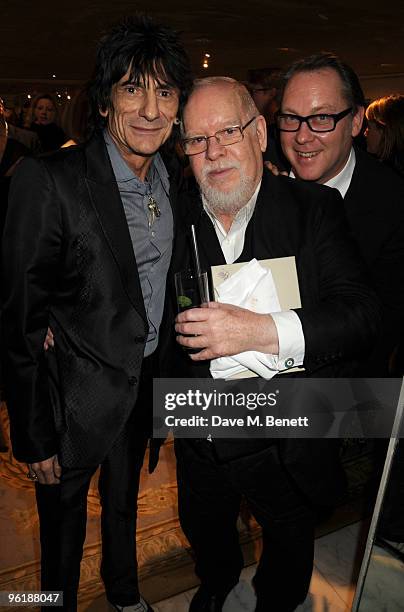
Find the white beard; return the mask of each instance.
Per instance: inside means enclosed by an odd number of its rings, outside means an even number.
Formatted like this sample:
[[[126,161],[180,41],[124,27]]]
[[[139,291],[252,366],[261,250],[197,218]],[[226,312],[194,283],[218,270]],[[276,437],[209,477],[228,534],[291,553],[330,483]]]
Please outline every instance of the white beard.
[[[236,215],[248,202],[251,198],[255,190],[254,180],[240,172],[240,180],[238,186],[231,191],[227,192],[210,186],[206,177],[213,168],[204,168],[199,185],[200,190],[210,211],[214,216],[223,215]],[[240,165],[234,163],[230,166],[218,166],[223,169],[229,167],[240,169]],[[219,167],[215,165],[215,170]]]

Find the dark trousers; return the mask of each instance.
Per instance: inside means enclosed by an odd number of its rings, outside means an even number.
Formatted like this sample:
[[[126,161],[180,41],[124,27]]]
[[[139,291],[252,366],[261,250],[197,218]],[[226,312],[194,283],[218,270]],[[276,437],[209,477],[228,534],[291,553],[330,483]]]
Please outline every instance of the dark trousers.
[[[279,612],[291,612],[306,598],[313,569],[315,513],[303,500],[279,462],[275,446],[246,457],[222,463],[216,459],[214,444],[207,441],[176,440],[179,499],[179,514],[182,527],[196,555],[196,572],[204,586],[213,594],[225,594],[238,582],[243,563],[236,523],[239,514],[241,498],[244,496],[252,513],[262,528],[263,534],[263,551],[254,580],[257,597],[257,612],[272,610]]]
[[[135,407],[124,429],[116,440],[100,467],[99,488],[102,509],[101,514],[102,552],[101,572],[108,600],[123,606],[139,602],[136,551],[136,535],[137,501],[140,474],[149,435],[149,414],[152,410],[151,375],[147,377],[143,368],[138,399]],[[63,468],[60,485],[49,486],[37,484],[36,493],[40,525],[41,553],[41,590],[62,590],[64,595],[64,611],[75,612],[77,608],[77,596],[80,574],[80,568],[86,531],[87,507],[87,497],[90,481],[98,466],[82,469]]]

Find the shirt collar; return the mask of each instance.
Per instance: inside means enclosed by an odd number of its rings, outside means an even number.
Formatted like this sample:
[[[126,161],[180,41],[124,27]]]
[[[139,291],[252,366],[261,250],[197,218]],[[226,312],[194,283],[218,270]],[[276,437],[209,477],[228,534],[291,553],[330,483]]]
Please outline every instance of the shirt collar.
[[[256,189],[252,196],[245,206],[238,212],[233,220],[231,228],[232,229],[237,226],[241,226],[242,225],[246,226],[250,220],[254,212],[258,195],[261,185],[261,181],[259,181]],[[209,209],[205,199],[202,194],[202,201],[204,209],[215,225],[219,226],[222,232],[226,235],[221,223]]]
[[[339,173],[324,184],[325,185],[337,189],[340,193],[342,197],[344,197],[349,187],[352,177],[355,166],[356,160],[355,152],[352,146],[347,162]],[[291,169],[289,176],[292,178],[296,178],[296,177]]]
[[[356,159],[355,153],[353,148],[351,148],[350,154],[346,163],[342,170],[334,177],[325,183],[325,185],[336,189],[340,192],[341,196],[344,197],[349,187],[352,177],[353,172],[355,167]]]
[[[120,153],[118,148],[106,128],[104,131],[104,137],[114,174],[117,182],[125,182],[133,180],[140,186],[145,186],[144,182],[140,180],[130,167],[127,164]],[[154,157],[148,172],[148,181],[152,186],[157,178],[156,174],[161,182],[165,191],[168,195],[169,189],[169,175],[162,159],[158,152]]]

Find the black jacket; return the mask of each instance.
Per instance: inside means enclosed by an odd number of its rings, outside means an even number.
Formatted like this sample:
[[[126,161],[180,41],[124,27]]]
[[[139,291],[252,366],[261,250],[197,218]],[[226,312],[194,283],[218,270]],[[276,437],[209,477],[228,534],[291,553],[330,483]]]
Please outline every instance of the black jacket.
[[[254,213],[246,231],[244,249],[238,261],[247,261],[254,257],[261,259],[289,256],[295,256],[300,290],[302,307],[296,310],[302,324],[305,340],[304,376],[347,376],[353,372],[357,361],[373,344],[379,322],[379,308],[377,298],[364,279],[364,265],[347,227],[342,200],[337,191],[317,185],[283,177],[275,177],[265,170]],[[338,462],[338,444],[331,440],[288,439],[279,441],[280,456],[288,471],[299,487],[312,501],[333,504],[343,490],[344,478]],[[195,223],[202,265],[206,270],[212,265],[225,263],[212,222],[203,209],[197,192],[183,204],[182,231],[178,232],[171,273],[186,268],[190,260],[189,232],[191,223]],[[215,444],[217,454],[223,461],[260,451],[267,440],[217,439]],[[195,376],[209,376],[208,363],[199,362],[192,367],[191,361],[181,349],[172,349],[175,353],[170,374],[178,377]],[[171,280],[171,295],[174,303],[174,288]]]
[[[41,460],[58,453],[62,464],[69,467],[86,467],[100,463],[124,426],[136,402],[140,371],[148,330],[138,272],[128,227],[116,182],[102,135],[97,135],[87,144],[60,150],[54,154],[24,161],[13,178],[3,243],[3,339],[6,355],[7,402],[10,415],[13,452],[17,460],[29,462]],[[43,345],[48,324],[55,335],[55,349],[44,354]]]
[[[365,376],[387,376],[389,368],[389,359],[401,336],[404,335],[404,181],[399,175],[364,151],[355,148],[356,163],[350,185],[344,199],[344,205],[349,225],[353,236],[368,267],[370,281],[380,300],[382,319],[379,338],[373,350],[360,368]]]

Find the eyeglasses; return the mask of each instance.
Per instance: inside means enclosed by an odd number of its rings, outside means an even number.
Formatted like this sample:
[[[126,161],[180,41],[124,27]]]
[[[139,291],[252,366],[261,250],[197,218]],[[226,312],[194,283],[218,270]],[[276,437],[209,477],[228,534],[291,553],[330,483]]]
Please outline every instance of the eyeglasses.
[[[297,132],[303,123],[307,123],[310,130],[314,132],[330,132],[335,130],[337,123],[352,111],[352,106],[339,113],[335,114],[315,114],[303,117],[303,116],[285,113],[278,113],[276,117],[277,125],[280,131],[291,132]]]
[[[218,145],[225,146],[231,145],[243,140],[243,133],[248,126],[258,117],[254,116],[243,126],[235,125],[237,126],[230,126],[222,130],[220,130],[210,136],[197,136],[190,138],[183,139],[181,142],[185,154],[192,156],[206,151],[208,147],[208,141],[214,137]]]

